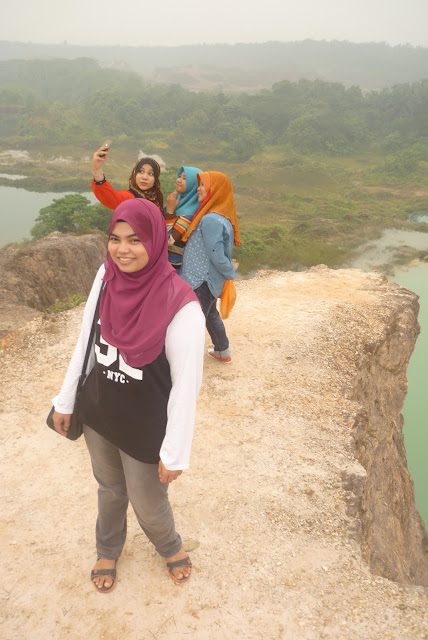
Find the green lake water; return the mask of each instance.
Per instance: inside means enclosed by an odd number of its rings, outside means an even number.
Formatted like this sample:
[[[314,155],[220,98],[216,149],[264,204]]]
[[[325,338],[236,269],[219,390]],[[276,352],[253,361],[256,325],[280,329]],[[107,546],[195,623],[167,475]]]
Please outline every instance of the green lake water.
[[[428,264],[420,264],[419,266],[400,272],[392,279],[399,284],[413,291],[420,296],[419,300],[420,310],[418,319],[421,327],[421,331],[417,341],[415,350],[411,357],[407,373],[408,385],[408,391],[403,410],[405,444],[409,470],[415,483],[416,504],[428,530],[428,466],[427,462],[428,442]]]
[[[19,242],[30,237],[30,231],[33,226],[40,209],[51,204],[54,199],[59,199],[70,193],[41,193],[28,191],[11,186],[0,186],[0,206],[1,226],[0,247],[12,242]],[[95,203],[96,199],[92,192],[81,194],[89,199],[91,203]]]
[[[415,483],[415,494],[418,510],[428,530],[428,467],[426,459],[428,448],[428,263],[419,262],[406,267],[396,268],[393,275],[387,275],[388,279],[416,293],[419,297],[420,309],[418,319],[421,329],[407,370],[408,390],[403,409],[404,424],[403,428],[408,467]],[[382,233],[381,237],[368,242],[360,247],[358,256],[354,257],[346,266],[360,268],[366,271],[375,270],[382,271],[402,256],[402,249],[407,247],[428,252],[428,234],[412,230],[387,229]],[[428,212],[415,212],[410,218],[416,222],[428,222]]]

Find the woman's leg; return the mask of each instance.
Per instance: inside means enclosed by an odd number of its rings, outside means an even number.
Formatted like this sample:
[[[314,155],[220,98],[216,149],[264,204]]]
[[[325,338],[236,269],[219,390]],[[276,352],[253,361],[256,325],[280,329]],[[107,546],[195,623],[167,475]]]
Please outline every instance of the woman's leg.
[[[96,547],[98,557],[113,560],[120,556],[125,542],[127,529],[127,521],[126,517],[129,500],[127,495],[126,482],[119,449],[86,425],[84,425],[84,435],[91,459],[94,476],[98,483],[98,516],[96,526]]]
[[[182,546],[181,538],[175,529],[174,519],[168,496],[168,484],[160,483],[157,464],[149,464],[138,461],[121,451],[120,453],[126,480],[128,496],[140,525],[146,535],[160,555],[165,558],[169,558],[178,552]]]
[[[205,281],[201,286],[194,290],[202,305],[202,309],[206,318],[206,326],[214,346],[214,350],[217,355],[222,358],[226,358],[230,356],[229,342],[226,333],[224,325],[216,306],[217,299],[213,295],[209,289],[208,285]]]
[[[170,572],[178,582],[183,582],[190,577],[191,569],[191,564],[185,551],[182,546],[181,536],[176,532],[172,510],[168,498],[168,484],[159,482],[158,464],[147,464],[138,461],[121,451],[121,456],[127,484],[127,491],[139,524],[160,555],[169,563],[177,563],[178,567],[170,568]]]

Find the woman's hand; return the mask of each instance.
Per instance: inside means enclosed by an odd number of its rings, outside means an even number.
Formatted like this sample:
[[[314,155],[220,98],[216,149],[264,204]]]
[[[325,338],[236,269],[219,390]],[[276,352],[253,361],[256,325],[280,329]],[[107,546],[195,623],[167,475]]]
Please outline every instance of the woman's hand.
[[[108,158],[109,148],[104,147],[100,147],[93,155],[92,164],[92,170],[95,178],[102,180],[103,176],[102,166]]]
[[[70,425],[70,420],[71,414],[64,414],[54,411],[52,418],[53,418],[53,422],[55,430],[62,436],[67,437],[67,433]]]
[[[232,258],[231,260],[233,264],[234,265],[236,270],[238,270],[239,266],[239,262]]]
[[[167,470],[161,460],[160,459],[158,468],[159,474],[159,478],[161,483],[170,483],[174,480],[180,475],[182,474],[182,470],[171,471],[173,470]]]
[[[174,191],[167,196],[166,201],[166,213],[173,214],[179,203],[181,195],[177,195],[177,191]]]

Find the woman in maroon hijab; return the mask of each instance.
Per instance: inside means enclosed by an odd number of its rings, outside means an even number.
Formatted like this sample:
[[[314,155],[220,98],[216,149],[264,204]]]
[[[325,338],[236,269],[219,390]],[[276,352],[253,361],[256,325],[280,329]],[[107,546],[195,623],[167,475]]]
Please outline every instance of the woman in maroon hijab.
[[[129,500],[141,527],[160,555],[166,559],[169,576],[179,584],[190,578],[191,564],[176,530],[168,496],[168,484],[188,468],[194,426],[196,398],[202,378],[205,320],[196,296],[168,262],[166,225],[158,206],[144,199],[132,199],[121,203],[113,213],[110,223],[107,260],[97,274],[85,308],[81,332],[60,393],[54,400],[55,412],[53,417],[56,430],[66,436],[91,327],[101,289],[99,312],[89,373],[79,398],[79,416],[84,424],[84,435],[91,458],[94,475],[99,485],[96,536],[97,561],[90,575],[98,592],[107,593],[113,589],[117,580],[116,564],[125,543],[127,510]]]

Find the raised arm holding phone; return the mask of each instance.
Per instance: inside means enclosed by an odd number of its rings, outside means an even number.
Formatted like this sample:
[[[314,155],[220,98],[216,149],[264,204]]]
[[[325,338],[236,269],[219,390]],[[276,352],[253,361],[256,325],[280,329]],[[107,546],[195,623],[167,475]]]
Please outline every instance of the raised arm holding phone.
[[[159,178],[160,174],[160,166],[154,159],[149,157],[141,158],[135,165],[129,178],[129,188],[122,190],[115,190],[109,181],[106,179],[103,168],[104,164],[108,159],[112,141],[107,139],[93,155],[92,162],[92,170],[93,174],[92,189],[97,199],[106,207],[113,210],[122,202],[128,199],[135,198],[144,198],[154,203],[163,213],[163,196],[161,191]]]

